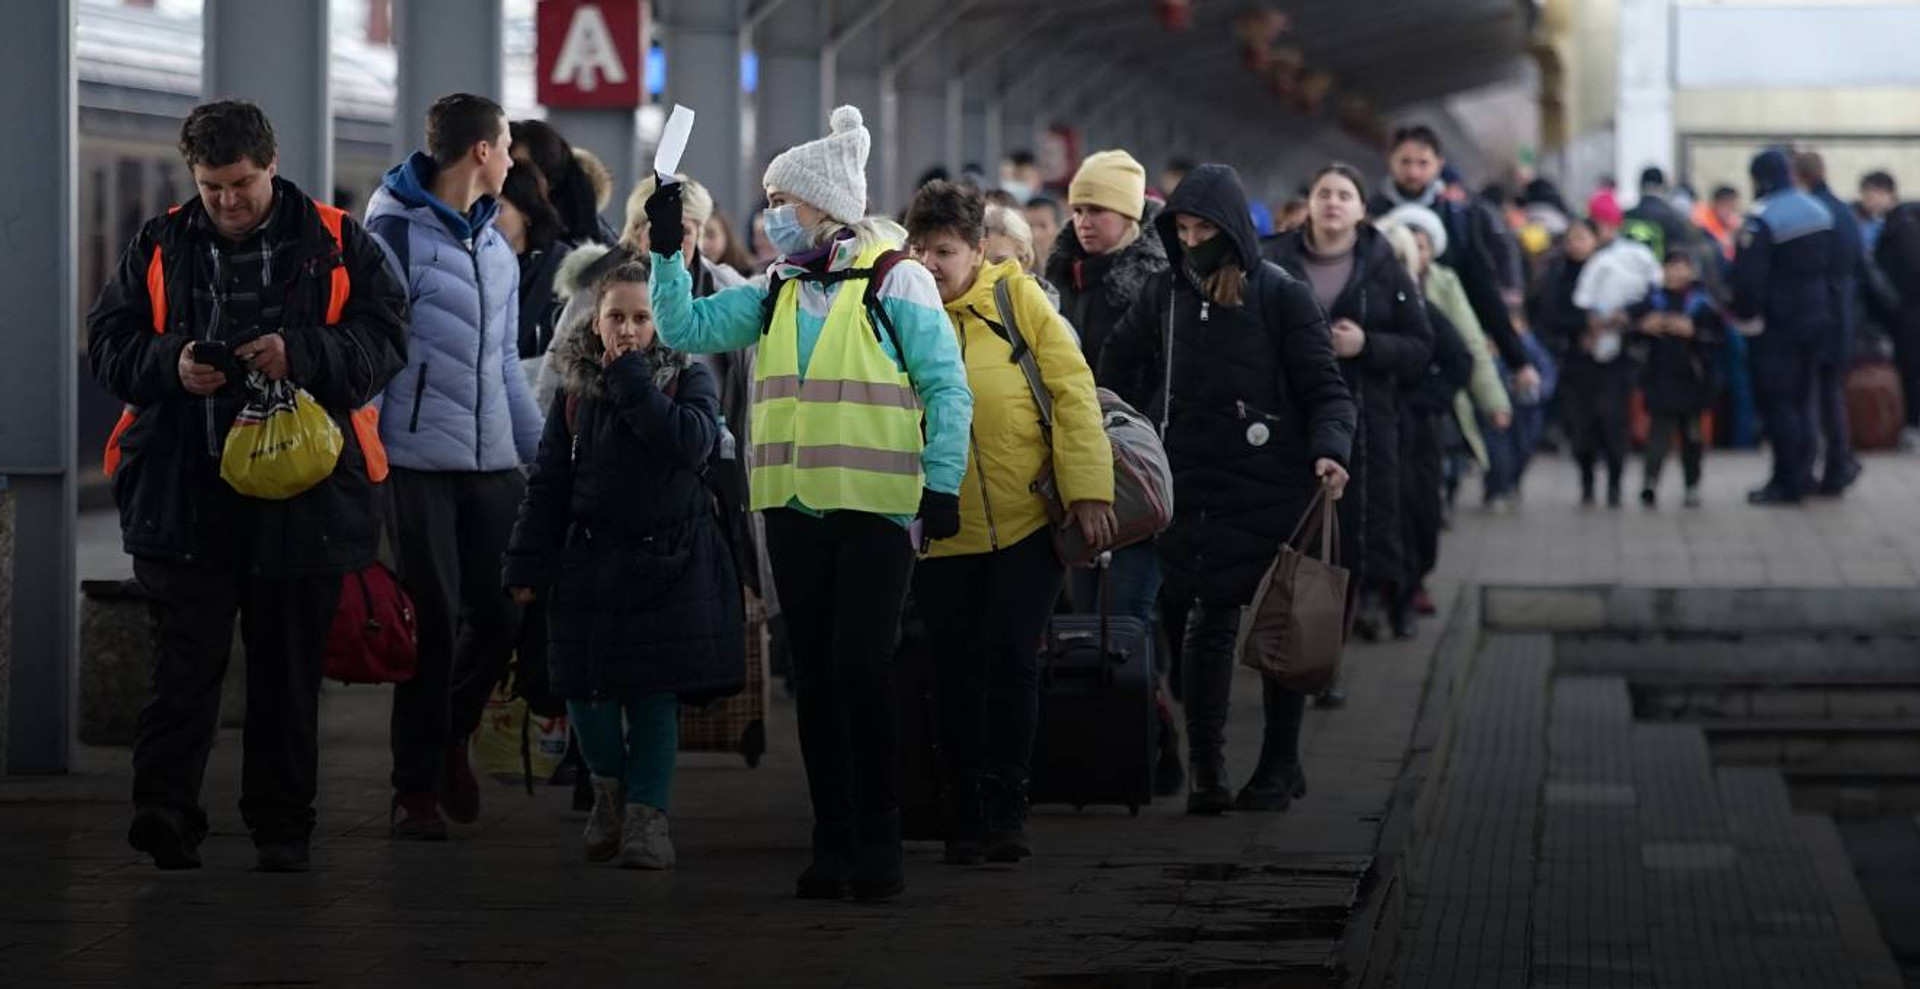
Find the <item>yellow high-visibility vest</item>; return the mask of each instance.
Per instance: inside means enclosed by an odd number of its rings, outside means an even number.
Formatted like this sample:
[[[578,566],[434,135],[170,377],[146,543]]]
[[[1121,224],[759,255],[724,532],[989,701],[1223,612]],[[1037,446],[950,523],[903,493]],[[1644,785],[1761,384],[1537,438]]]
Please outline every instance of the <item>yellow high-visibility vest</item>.
[[[760,345],[756,362],[752,431],[751,509],[783,508],[795,500],[815,511],[845,510],[911,517],[918,509],[923,486],[922,406],[908,376],[882,348],[863,302],[868,280],[851,278],[840,283],[802,381],[798,361],[799,280],[782,283],[768,332]],[[875,246],[857,257],[853,267],[868,270],[885,248]]]

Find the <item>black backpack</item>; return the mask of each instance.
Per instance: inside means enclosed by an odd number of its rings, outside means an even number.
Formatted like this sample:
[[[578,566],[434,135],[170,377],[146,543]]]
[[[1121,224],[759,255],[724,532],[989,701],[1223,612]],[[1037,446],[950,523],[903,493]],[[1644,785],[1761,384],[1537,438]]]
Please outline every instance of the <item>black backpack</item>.
[[[876,341],[880,341],[882,330],[891,342],[899,364],[904,370],[905,358],[894,323],[880,302],[879,293],[892,269],[910,256],[905,251],[893,249],[876,256],[871,268],[851,268],[823,273],[808,272],[791,280],[776,276],[770,277],[764,304],[761,331],[763,338],[770,330],[780,291],[785,283],[792,280],[819,284],[831,284],[857,279],[867,279],[862,301],[869,315]]]

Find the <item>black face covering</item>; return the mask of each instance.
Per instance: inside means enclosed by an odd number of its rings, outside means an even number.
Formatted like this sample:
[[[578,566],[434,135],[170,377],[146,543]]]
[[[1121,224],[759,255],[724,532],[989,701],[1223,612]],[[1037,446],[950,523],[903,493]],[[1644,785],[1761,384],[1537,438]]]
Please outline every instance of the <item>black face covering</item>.
[[[1184,248],[1185,256],[1195,273],[1204,278],[1212,274],[1224,263],[1232,259],[1233,247],[1230,237],[1223,231],[1197,246]]]

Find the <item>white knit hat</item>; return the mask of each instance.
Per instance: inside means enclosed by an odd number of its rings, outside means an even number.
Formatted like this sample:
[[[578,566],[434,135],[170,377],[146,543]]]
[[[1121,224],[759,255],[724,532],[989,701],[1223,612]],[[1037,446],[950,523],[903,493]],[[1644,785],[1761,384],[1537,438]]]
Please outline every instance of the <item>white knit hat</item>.
[[[1408,203],[1397,207],[1390,211],[1382,218],[1382,222],[1397,223],[1426,234],[1436,259],[1444,255],[1450,245],[1445,223],[1433,210],[1416,203]]]
[[[860,111],[851,105],[835,108],[830,117],[830,134],[824,138],[794,146],[775,157],[768,166],[763,182],[765,189],[781,191],[822,210],[834,219],[846,224],[857,223],[866,216],[867,190],[865,167],[870,153],[871,139]]]

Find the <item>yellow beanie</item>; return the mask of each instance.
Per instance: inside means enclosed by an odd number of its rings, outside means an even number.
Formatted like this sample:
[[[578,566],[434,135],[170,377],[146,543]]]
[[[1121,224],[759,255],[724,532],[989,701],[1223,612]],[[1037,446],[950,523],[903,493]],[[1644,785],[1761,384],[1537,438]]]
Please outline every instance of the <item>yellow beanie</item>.
[[[1145,172],[1143,166],[1125,150],[1108,150],[1095,153],[1087,157],[1070,183],[1069,192],[1069,206],[1093,205],[1118,213],[1137,221],[1143,216],[1145,196]]]

